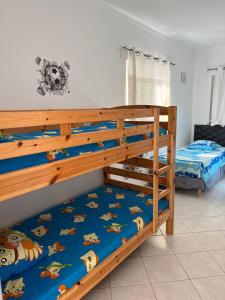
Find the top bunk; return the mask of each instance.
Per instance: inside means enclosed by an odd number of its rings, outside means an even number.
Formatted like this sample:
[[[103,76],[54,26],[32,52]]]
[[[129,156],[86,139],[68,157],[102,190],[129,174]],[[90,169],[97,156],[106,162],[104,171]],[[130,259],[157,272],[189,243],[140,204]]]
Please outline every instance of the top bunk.
[[[146,152],[153,151],[156,158],[159,148],[173,144],[175,140],[176,107],[138,106],[123,106],[114,108],[98,109],[51,110],[21,111],[0,111],[0,201],[6,200],[16,196],[54,184],[82,174],[108,166],[114,163],[124,161],[138,156]],[[160,115],[168,116],[168,121],[160,122]],[[164,127],[164,131],[159,129]]]

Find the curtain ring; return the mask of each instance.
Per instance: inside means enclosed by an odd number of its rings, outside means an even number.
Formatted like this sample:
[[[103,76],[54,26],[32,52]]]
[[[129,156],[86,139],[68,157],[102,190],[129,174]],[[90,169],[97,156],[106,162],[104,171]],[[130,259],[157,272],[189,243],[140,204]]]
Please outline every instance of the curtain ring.
[[[158,57],[154,57],[154,60],[157,62],[161,61],[160,60],[160,58]]]

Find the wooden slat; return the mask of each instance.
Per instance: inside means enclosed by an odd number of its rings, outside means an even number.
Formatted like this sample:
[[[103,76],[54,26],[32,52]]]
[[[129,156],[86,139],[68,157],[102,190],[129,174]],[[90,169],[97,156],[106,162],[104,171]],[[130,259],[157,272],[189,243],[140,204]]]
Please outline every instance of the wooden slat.
[[[126,123],[134,124],[138,125],[142,125],[149,124],[153,125],[152,121],[143,121],[134,120],[130,121],[126,121]],[[161,128],[163,128],[167,130],[168,128],[168,122],[166,121],[160,121],[160,123],[159,123]]]
[[[113,130],[91,132],[87,133],[74,134],[65,136],[59,136],[46,138],[42,138],[30,140],[17,141],[4,143],[0,143],[0,159],[4,159],[13,157],[39,153],[41,152],[45,152],[53,150],[58,149],[73,147],[86,144],[98,143],[100,142],[118,138],[118,137],[122,136],[123,132],[116,129],[111,129]]]
[[[159,200],[163,198],[164,198],[169,195],[170,191],[170,189],[168,188],[160,192],[158,197],[159,199]]]
[[[120,163],[122,163],[135,166],[141,167],[149,169],[153,169],[153,160],[148,159],[144,158],[134,157],[135,158],[128,159],[122,162]],[[166,164],[159,162],[159,167],[162,168],[166,166]]]
[[[152,149],[151,141],[145,140],[130,144],[118,146],[113,148],[79,156],[53,162],[35,167],[29,168],[0,175],[0,201],[2,201],[10,198],[16,196],[59,182],[66,180],[73,177],[107,166],[116,162],[124,160],[127,157],[137,156],[147,149]]]
[[[151,108],[154,109],[158,109],[161,116],[162,115],[168,115],[169,107],[162,106],[152,105],[128,105],[123,106],[118,106],[112,109],[127,109],[128,107],[131,108],[147,109]]]
[[[168,130],[168,122],[166,121],[161,121],[160,123],[160,127],[165,129]]]
[[[159,176],[164,174],[170,171],[170,167],[171,169],[170,165],[167,165],[163,167],[158,170],[157,173]]]
[[[128,108],[123,110],[121,109],[84,109],[68,110],[36,111],[0,111],[0,129],[14,128],[29,127],[47,125],[65,124],[101,121],[114,120],[132,118],[138,118],[152,116],[154,113],[154,109],[151,108],[147,109],[132,109]]]
[[[124,169],[112,167],[109,167],[108,172],[111,174],[121,176],[123,177],[127,177],[144,181],[150,181],[150,179],[151,175],[145,173],[135,172],[137,171],[132,171]]]
[[[76,134],[71,134],[71,128],[70,124],[63,124],[61,128],[61,132],[62,136],[51,137],[47,138],[43,138],[28,140],[21,140],[12,142],[2,143],[0,145],[0,159],[4,159],[32,154],[49,151],[57,149],[67,148],[87,144],[97,143],[101,142],[114,139],[121,138],[125,135],[130,136],[152,131],[151,126],[135,126],[131,128],[119,129],[103,130],[95,132],[82,133]]]
[[[23,133],[37,132],[49,130],[55,130],[59,129],[59,125],[50,125],[48,126],[42,126],[24,127],[19,128],[1,129],[0,132],[3,134],[10,135],[14,134]]]
[[[33,132],[55,130],[59,130],[60,128],[60,124],[56,125],[45,125],[41,126],[25,127],[16,128],[2,129],[0,131],[3,134],[9,135],[13,134],[24,133],[28,133]],[[84,126],[84,122],[80,122],[82,123],[72,123],[71,125],[72,129],[74,127],[79,127]],[[91,122],[91,124],[97,124],[100,122]]]
[[[135,158],[131,158],[121,162],[122,164],[126,164],[139,167],[147,168],[151,168],[150,163],[151,162],[147,159],[138,157],[133,157]]]
[[[133,184],[128,182],[121,181],[113,179],[109,179],[108,182],[110,184],[126,189],[134,190],[135,191],[142,192],[146,194],[153,194],[153,189],[149,187],[145,187],[140,185]]]
[[[108,173],[111,174],[126,177],[140,180],[145,181],[149,183],[153,184],[153,175],[148,174],[144,173],[141,173],[136,171],[132,171],[120,168],[110,167],[107,170]],[[159,177],[159,184],[161,185],[165,185],[167,184],[167,180],[166,177]]]
[[[150,132],[153,132],[153,124],[149,124],[147,125],[139,125],[128,128],[126,128],[124,129],[124,133],[127,137],[128,136],[143,134],[148,134],[149,137]]]
[[[170,139],[171,138],[169,134],[167,135],[163,135],[159,136],[159,148],[161,148],[169,145]]]
[[[126,121],[126,123],[131,124],[141,125],[145,125],[150,124],[148,125],[153,125],[153,121],[145,121],[133,120],[130,120]]]
[[[82,279],[76,284],[59,297],[60,300],[69,300],[74,299],[79,300],[83,298],[88,292],[102,280],[114,269],[122,262],[137,248],[141,245],[152,232],[152,222],[148,224],[141,230],[132,237],[123,245],[115,251],[102,262],[98,265]],[[159,216],[159,225],[161,225],[168,219],[169,215],[169,211],[165,209]]]
[[[170,216],[170,212],[168,208],[167,210],[165,210],[161,213],[159,215],[159,226],[160,226],[166,222]]]

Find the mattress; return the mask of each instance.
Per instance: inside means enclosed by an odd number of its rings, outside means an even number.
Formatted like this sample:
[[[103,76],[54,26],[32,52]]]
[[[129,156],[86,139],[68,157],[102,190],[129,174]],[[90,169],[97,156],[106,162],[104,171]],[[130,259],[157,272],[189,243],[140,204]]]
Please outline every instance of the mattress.
[[[101,143],[97,143],[72,147],[64,149],[57,149],[54,151],[46,152],[30,155],[1,160],[0,163],[0,175],[5,173],[22,169],[29,167],[37,166],[42,164],[51,163],[52,161],[61,160],[66,158],[78,156],[87,153],[111,148],[117,146],[117,140],[111,140]],[[0,143],[4,143],[13,141],[34,139],[41,138],[54,137],[60,135],[59,130],[48,130],[46,131],[34,132],[30,133],[7,135],[0,135]],[[75,134],[91,132],[117,128],[116,127],[116,122],[103,122],[93,125],[88,125],[80,127],[72,128],[72,133]],[[131,136],[126,138],[126,143],[130,143],[142,140],[144,135],[137,135],[135,136]],[[166,130],[161,129],[159,134],[167,134]],[[125,124],[126,129],[135,125],[129,124]]]
[[[213,175],[217,171],[225,164],[225,147],[220,147],[213,151],[190,149],[185,146],[177,149],[176,152],[176,171],[175,176],[184,176],[194,178],[202,179],[206,183]],[[161,149],[159,156],[159,160],[164,163],[168,162],[167,161],[167,154],[165,149]],[[152,153],[144,154],[144,157],[152,159]]]
[[[26,271],[16,276],[11,277],[7,282],[3,282],[2,286],[3,294],[7,292],[10,297],[5,296],[5,299],[13,299],[15,294],[20,300],[55,300],[62,292],[71,287],[82,278],[93,268],[123,244],[128,239],[141,229],[137,225],[138,219],[143,226],[152,220],[152,213],[151,196],[129,190],[126,190],[109,185],[104,185],[99,188],[89,193],[50,209],[25,221],[20,224],[13,226],[13,230],[18,230],[24,232],[27,236],[34,234],[39,226],[42,226],[43,235],[39,236],[39,243],[47,245],[49,251],[48,255]],[[159,200],[159,210],[160,212],[169,207],[166,199]]]

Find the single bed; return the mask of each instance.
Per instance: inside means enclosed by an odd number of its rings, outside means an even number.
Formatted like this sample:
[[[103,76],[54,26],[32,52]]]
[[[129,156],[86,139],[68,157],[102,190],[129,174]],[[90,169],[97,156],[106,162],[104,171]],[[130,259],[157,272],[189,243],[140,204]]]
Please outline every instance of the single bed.
[[[14,226],[10,229],[23,232],[28,236],[34,236],[39,243],[48,247],[48,255],[29,269],[18,275],[10,278],[7,282],[3,282],[2,286],[3,292],[3,299],[9,299],[18,298],[22,300],[47,300],[55,299],[67,289],[73,286],[90,271],[140,230],[146,225],[152,221],[153,210],[152,201],[152,196],[121,188],[110,185],[105,185],[97,189],[79,197],[71,201],[55,207],[33,217],[16,226]],[[159,212],[162,212],[168,208],[168,202],[165,198],[159,201]],[[42,229],[41,237],[39,231],[41,225]],[[0,254],[1,259],[4,256]]]
[[[203,140],[207,140],[212,141],[221,145],[216,149],[211,150],[193,149],[189,149],[189,145],[176,149],[176,161],[175,184],[176,188],[189,189],[197,189],[200,195],[202,190],[206,188],[210,188],[215,185],[216,182],[224,176],[225,170],[225,128],[218,125],[214,126],[206,125],[195,125],[194,136],[194,141]],[[159,159],[161,162],[165,162],[167,158],[167,153],[166,149],[160,149]],[[146,153],[143,157],[152,159],[153,156],[152,153]]]
[[[207,188],[211,188],[224,174],[225,168],[225,147],[221,147],[213,151],[193,149],[189,149],[187,146],[176,149],[176,165],[175,180],[175,184],[177,188],[190,189],[199,189],[204,190],[207,186]],[[166,162],[166,155],[165,151],[162,151],[159,156],[161,162]]]

